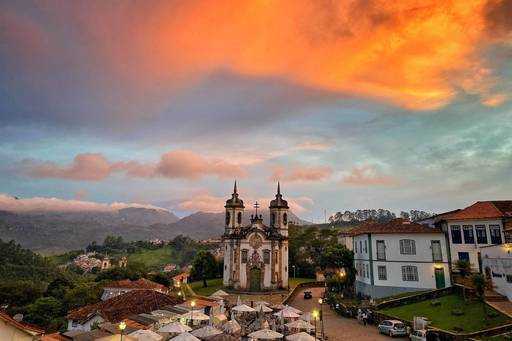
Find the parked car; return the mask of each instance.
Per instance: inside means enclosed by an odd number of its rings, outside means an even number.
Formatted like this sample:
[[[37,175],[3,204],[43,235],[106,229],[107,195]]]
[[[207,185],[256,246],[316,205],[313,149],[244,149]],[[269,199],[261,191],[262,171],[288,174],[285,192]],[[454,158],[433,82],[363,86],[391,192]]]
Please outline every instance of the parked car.
[[[391,337],[396,336],[407,336],[407,329],[406,325],[402,322],[397,320],[383,320],[378,326],[379,333],[385,334],[391,336]]]
[[[427,340],[426,335],[426,330],[415,330],[409,336],[411,341],[425,341]]]
[[[310,291],[304,291],[304,299],[311,299],[312,297],[312,292]]]

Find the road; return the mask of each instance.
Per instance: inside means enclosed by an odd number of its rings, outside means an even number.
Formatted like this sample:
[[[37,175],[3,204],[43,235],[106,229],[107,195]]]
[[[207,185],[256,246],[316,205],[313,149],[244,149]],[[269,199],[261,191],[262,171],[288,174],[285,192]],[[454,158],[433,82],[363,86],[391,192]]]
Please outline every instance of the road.
[[[337,340],[343,340],[372,341],[377,340],[388,341],[392,340],[390,337],[379,334],[375,326],[364,326],[358,323],[356,319],[345,318],[338,315],[334,312],[325,304],[323,308],[324,322],[324,331],[329,341]],[[290,304],[290,305],[299,309],[305,312],[309,312],[315,309],[319,309],[318,298],[322,297],[324,288],[309,288],[305,290],[312,291],[313,299],[304,300],[303,295],[303,290],[297,294]]]

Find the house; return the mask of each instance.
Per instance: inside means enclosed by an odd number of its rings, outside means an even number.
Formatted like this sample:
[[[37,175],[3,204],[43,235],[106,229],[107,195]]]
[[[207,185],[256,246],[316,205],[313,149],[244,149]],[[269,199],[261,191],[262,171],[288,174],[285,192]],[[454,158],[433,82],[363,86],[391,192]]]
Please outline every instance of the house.
[[[486,246],[480,248],[482,263],[482,269],[489,283],[492,283],[493,290],[502,295],[507,297],[510,300],[512,300],[512,244],[506,242],[506,244]]]
[[[352,227],[344,229],[338,233],[338,243],[341,245],[345,246],[348,250],[352,250],[353,248],[353,235],[352,230],[356,228],[355,227]]]
[[[149,313],[155,310],[161,309],[166,306],[179,304],[183,300],[177,297],[168,295],[151,289],[145,290],[133,290],[118,296],[73,310],[67,315],[68,323],[68,330],[80,330],[89,331],[92,327],[97,326],[105,322],[109,322],[116,323],[133,315],[144,313]]]
[[[449,241],[450,246],[449,251],[451,264],[455,264],[456,260],[466,260],[470,262],[474,271],[482,271],[481,258],[481,248],[490,245],[499,245],[510,239],[509,235],[512,230],[512,201],[479,201],[470,206],[455,212],[444,215],[435,222],[435,226],[440,227],[446,235]]]
[[[41,340],[44,333],[44,330],[36,326],[23,322],[22,320],[13,318],[4,311],[0,310],[0,340],[25,341],[37,340]]]
[[[361,295],[377,298],[398,294],[404,292],[443,288],[451,285],[446,240],[441,230],[402,219],[395,219],[387,223],[368,222],[352,230],[353,241],[354,261],[356,269],[356,292]]]
[[[161,284],[153,282],[144,278],[139,279],[134,281],[129,280],[129,279],[112,282],[103,287],[103,293],[101,299],[106,300],[134,290],[153,290],[157,291],[161,293],[168,293],[168,288]]]
[[[176,287],[180,287],[182,283],[188,283],[188,279],[190,275],[190,273],[188,272],[183,272],[173,277],[173,285]]]
[[[208,315],[211,313],[214,315],[220,314],[220,305],[215,299],[211,299],[204,297],[200,298],[195,298],[192,300],[188,300],[180,304],[175,306],[175,308],[181,309],[187,312],[192,310],[196,311],[200,311]],[[196,304],[193,308],[191,305],[192,301]]]

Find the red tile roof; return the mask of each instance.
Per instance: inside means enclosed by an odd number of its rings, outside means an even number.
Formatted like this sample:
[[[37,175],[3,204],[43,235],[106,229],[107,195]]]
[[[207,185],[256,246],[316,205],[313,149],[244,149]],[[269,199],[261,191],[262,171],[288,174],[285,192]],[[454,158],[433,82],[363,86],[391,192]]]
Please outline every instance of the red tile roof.
[[[105,288],[115,288],[136,289],[148,289],[165,291],[168,289],[164,285],[148,280],[144,278],[141,278],[135,281],[128,279],[112,282],[105,285]]]
[[[22,321],[18,321],[14,319],[10,316],[4,311],[0,310],[0,319],[20,330],[21,330],[31,335],[40,335],[44,334],[45,331],[39,327]]]
[[[68,319],[82,321],[86,321],[97,313],[109,322],[118,322],[134,314],[147,313],[156,310],[161,309],[165,306],[180,304],[183,300],[177,297],[165,294],[152,290],[134,290],[129,292],[95,304],[85,306],[71,311],[67,316]]]
[[[440,229],[436,228],[432,228],[426,225],[421,224],[412,222],[402,219],[395,219],[386,223],[381,223],[370,221],[364,223],[351,231],[353,236],[364,234],[391,234],[414,233],[442,233]]]
[[[512,217],[512,201],[508,200],[509,201],[479,201],[457,212],[447,215],[442,218],[445,220],[459,220],[482,219],[497,219],[507,217]]]

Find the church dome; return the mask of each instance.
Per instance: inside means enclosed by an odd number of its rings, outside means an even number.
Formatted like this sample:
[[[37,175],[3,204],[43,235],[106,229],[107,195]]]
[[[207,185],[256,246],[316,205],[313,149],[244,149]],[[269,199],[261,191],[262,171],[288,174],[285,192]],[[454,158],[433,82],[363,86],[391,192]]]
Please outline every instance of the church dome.
[[[278,181],[277,195],[276,193],[275,199],[273,199],[270,203],[269,209],[270,208],[284,208],[289,209],[287,201],[283,199],[281,194],[280,191],[280,185]]]
[[[244,208],[244,204],[242,199],[240,199],[237,190],[237,185],[235,180],[234,189],[234,190],[232,194],[232,197],[226,201],[225,209],[226,208]]]

